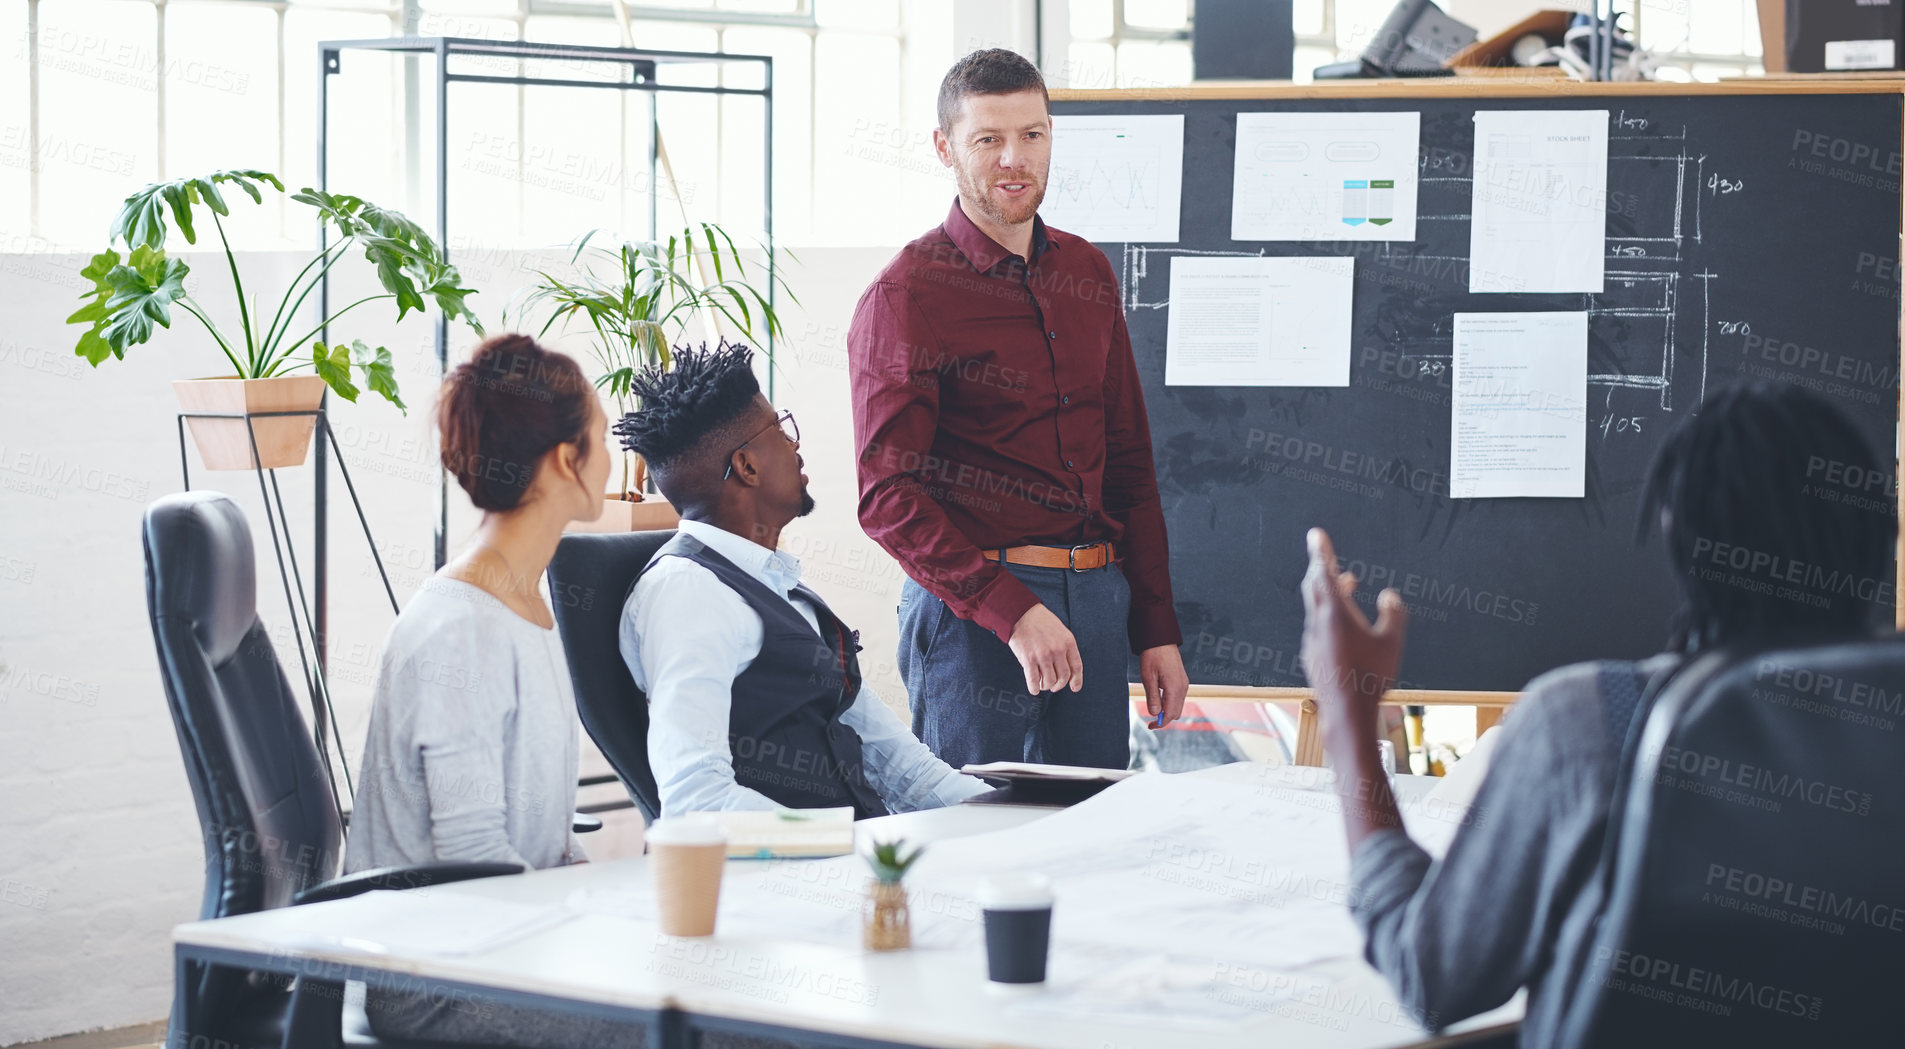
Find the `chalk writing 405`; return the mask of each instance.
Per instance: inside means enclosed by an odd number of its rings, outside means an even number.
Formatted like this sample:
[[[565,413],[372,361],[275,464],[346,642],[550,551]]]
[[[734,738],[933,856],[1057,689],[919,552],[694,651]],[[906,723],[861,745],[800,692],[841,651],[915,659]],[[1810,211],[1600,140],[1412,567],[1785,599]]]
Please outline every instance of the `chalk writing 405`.
[[[1632,433],[1637,434],[1642,431],[1643,416],[1619,417],[1610,415],[1603,417],[1600,427],[1605,440],[1610,434],[1623,433]]]

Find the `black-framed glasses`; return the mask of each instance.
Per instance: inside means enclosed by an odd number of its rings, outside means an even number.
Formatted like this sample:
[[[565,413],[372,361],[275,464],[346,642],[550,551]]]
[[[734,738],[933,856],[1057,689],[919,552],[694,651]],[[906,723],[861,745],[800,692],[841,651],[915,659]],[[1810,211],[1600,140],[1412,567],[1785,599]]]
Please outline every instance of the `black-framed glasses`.
[[[780,412],[774,423],[764,427],[732,450],[728,457],[728,466],[722,477],[723,482],[733,473],[733,454],[743,449],[775,426],[780,427],[783,435],[792,443],[798,445],[800,438],[798,425],[791,410]]]

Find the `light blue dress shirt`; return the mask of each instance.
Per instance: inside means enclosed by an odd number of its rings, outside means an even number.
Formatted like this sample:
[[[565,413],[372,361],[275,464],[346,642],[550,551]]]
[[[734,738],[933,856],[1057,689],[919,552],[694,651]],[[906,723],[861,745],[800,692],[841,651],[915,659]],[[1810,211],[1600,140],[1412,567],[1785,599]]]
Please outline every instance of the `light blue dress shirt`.
[[[701,565],[683,557],[661,557],[640,578],[623,609],[619,647],[635,681],[650,698],[648,750],[665,817],[710,810],[778,808],[778,804],[760,792],[736,783],[728,739],[733,680],[757,658],[763,642],[762,620],[745,599]],[[891,812],[903,812],[952,804],[990,789],[982,780],[960,774],[931,753],[865,681],[841,720],[861,737],[866,778]],[[818,618],[808,601],[789,598],[800,581],[800,560],[783,551],[770,550],[743,537],[703,522],[683,520],[679,528],[788,601],[819,634]]]

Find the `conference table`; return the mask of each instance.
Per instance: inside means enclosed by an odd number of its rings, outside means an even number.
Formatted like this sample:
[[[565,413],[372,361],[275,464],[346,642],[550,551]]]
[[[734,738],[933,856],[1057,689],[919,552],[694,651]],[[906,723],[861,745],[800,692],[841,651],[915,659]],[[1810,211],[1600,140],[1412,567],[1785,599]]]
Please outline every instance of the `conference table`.
[[[1361,944],[1341,907],[1345,863],[1316,844],[1340,820],[1323,770],[1228,765],[1198,773],[1136,776],[1069,810],[975,804],[883,817],[855,825],[860,844],[902,838],[929,848],[909,876],[915,946],[894,952],[867,952],[859,941],[865,867],[859,860],[731,860],[725,871],[717,932],[703,939],[660,935],[645,856],[186,923],[174,929],[175,961],[226,965],[283,975],[427,993],[479,1009],[494,1001],[642,1024],[644,1049],[721,1043],[725,1036],[764,1036],[828,1046],[919,1046],[937,1049],[1178,1049],[1186,1045],[1259,1049],[1264,1046],[1375,1047],[1452,1044],[1511,1031],[1521,1012],[1517,1001],[1432,1036],[1406,1017],[1379,976],[1357,957]],[[986,981],[982,927],[969,875],[1016,863],[1051,873],[1056,896],[1050,977],[1044,986],[1007,988]],[[1398,775],[1395,788],[1414,834],[1460,823],[1456,806],[1420,819],[1438,781]],[[1289,834],[1266,834],[1254,820],[1269,820]]]

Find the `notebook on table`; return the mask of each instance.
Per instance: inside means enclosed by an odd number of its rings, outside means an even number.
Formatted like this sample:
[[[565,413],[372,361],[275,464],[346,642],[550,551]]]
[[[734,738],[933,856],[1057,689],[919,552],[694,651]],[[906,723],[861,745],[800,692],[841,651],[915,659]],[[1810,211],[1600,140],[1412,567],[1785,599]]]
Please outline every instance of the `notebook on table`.
[[[728,858],[768,859],[775,858],[816,858],[846,855],[854,852],[854,810],[850,807],[809,809],[739,810],[693,813],[688,815],[718,823],[728,834]]]

